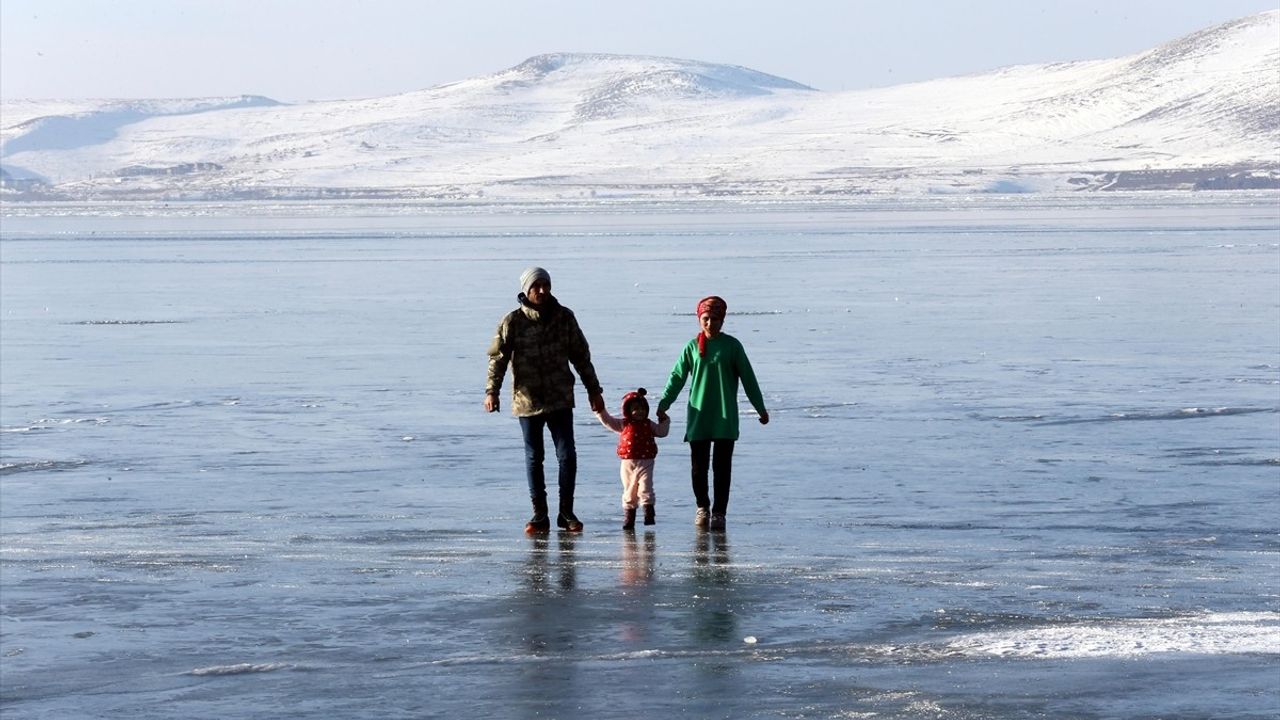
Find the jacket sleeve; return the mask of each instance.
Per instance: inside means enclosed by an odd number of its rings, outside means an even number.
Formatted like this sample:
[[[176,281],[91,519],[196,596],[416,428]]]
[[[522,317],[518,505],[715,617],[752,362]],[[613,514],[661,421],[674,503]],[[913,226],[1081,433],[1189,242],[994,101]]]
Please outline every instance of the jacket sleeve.
[[[499,323],[493,339],[488,350],[489,359],[486,386],[486,394],[496,394],[500,391],[506,371],[511,359],[511,350],[509,340],[509,319],[505,317]]]
[[[584,386],[589,394],[602,394],[603,391],[591,360],[589,345],[576,320],[576,316],[569,312],[568,317],[569,326],[568,331],[568,358],[581,379]]]
[[[622,419],[613,417],[606,409],[594,414],[603,426],[619,434],[623,430],[624,423]]]
[[[667,437],[669,433],[671,423],[669,415],[665,420],[657,422],[650,420],[651,428],[655,437]]]
[[[735,369],[742,383],[743,388],[749,400],[758,414],[767,412],[762,393],[750,362],[743,347],[739,344],[738,350],[735,361]]]
[[[671,372],[658,405],[658,410],[664,412],[675,402],[683,388],[691,371],[693,361],[690,350],[693,343],[689,343],[677,360]]]

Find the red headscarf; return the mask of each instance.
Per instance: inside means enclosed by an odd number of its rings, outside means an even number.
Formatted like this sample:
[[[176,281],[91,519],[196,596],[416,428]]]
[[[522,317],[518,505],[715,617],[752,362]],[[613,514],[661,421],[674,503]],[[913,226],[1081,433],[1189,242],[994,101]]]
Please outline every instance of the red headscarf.
[[[712,295],[705,297],[698,302],[696,314],[699,319],[704,314],[709,314],[715,317],[724,318],[727,312],[727,303],[721,297]],[[700,356],[705,357],[707,338],[705,332],[700,332],[697,337]]]

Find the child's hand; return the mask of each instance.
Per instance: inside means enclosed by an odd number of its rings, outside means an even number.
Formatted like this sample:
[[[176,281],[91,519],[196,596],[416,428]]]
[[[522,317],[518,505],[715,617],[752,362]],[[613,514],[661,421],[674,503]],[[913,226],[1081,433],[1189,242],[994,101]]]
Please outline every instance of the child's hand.
[[[763,425],[767,425],[769,421],[769,415],[767,411],[759,412],[759,422]]]
[[[657,410],[656,416],[659,422],[666,422],[669,418],[668,413],[662,410]]]

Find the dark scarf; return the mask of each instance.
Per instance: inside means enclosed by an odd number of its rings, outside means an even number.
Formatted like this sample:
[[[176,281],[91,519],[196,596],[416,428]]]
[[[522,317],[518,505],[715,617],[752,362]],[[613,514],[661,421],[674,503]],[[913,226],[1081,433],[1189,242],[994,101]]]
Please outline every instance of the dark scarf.
[[[524,292],[518,294],[517,298],[520,305],[526,310],[526,315],[536,322],[550,322],[562,307],[554,296],[548,295],[544,303],[540,305],[536,305],[529,301]]]

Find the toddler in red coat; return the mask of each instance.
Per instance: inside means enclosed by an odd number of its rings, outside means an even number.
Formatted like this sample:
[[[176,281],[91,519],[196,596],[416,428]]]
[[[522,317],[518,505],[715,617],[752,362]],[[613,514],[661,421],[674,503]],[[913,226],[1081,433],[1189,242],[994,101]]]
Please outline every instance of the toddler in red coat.
[[[670,417],[663,418],[661,422],[655,422],[649,419],[649,405],[645,397],[647,391],[643,387],[624,395],[622,403],[622,418],[615,418],[604,408],[595,414],[604,426],[620,434],[617,452],[621,459],[620,475],[623,488],[622,503],[624,510],[623,529],[634,529],[638,505],[644,506],[644,525],[655,525],[655,495],[653,485],[653,471],[657,452],[656,437],[667,437],[670,426]]]

